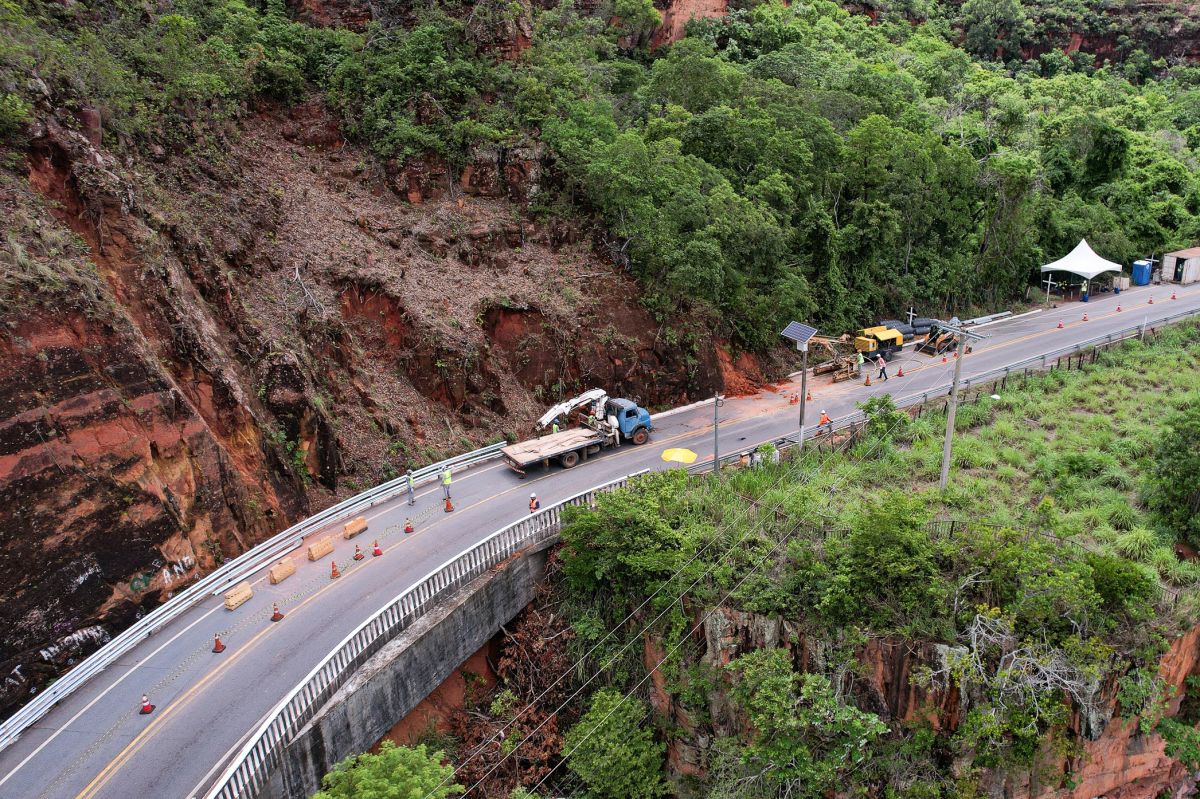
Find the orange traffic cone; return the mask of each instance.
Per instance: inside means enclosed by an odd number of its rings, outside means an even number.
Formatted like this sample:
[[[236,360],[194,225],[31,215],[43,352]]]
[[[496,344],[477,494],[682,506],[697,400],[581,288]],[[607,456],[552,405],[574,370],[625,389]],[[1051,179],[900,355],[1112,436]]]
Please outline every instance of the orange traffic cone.
[[[1153,298],[1154,297],[1150,296],[1148,302],[1148,304],[1152,304],[1154,303]]]
[[[156,706],[150,703],[146,694],[143,694],[141,698],[141,708],[138,714],[147,715],[153,712]]]
[[[806,396],[806,402],[812,402],[813,400],[812,393],[811,395],[811,390],[808,390]]]
[[[1176,293],[1177,292],[1173,291],[1170,298],[1172,300],[1176,300],[1177,298]]]
[[[799,395],[794,394],[789,397],[789,404],[794,405],[798,404],[799,400]]]
[[[945,353],[943,353],[942,358],[942,362],[943,364],[948,363],[948,359]]]
[[[414,532],[414,528],[411,519],[406,519],[404,530],[404,534],[410,534]]]
[[[362,560],[365,556],[361,549],[360,545],[356,545],[355,552],[352,558],[357,561]]]
[[[866,386],[870,386],[871,384],[871,379],[869,373],[866,377],[864,384]]]
[[[958,353],[957,349],[953,351],[952,356],[953,358],[957,359],[958,357]]]
[[[331,579],[338,579],[341,575],[338,569],[336,561],[331,561]]]
[[[904,375],[903,366],[899,367],[896,377],[903,377]]]
[[[378,541],[376,540],[373,547],[373,556],[376,557],[381,556],[383,553],[381,549]]]
[[[219,634],[214,634],[214,644],[212,650],[213,653],[220,653],[225,651],[226,647],[220,640]]]
[[[1082,321],[1087,322],[1085,321],[1089,321],[1088,314],[1086,311],[1083,314]]]
[[[1062,320],[1060,319],[1057,326],[1057,329],[1063,329],[1064,326]]]
[[[444,511],[448,513],[453,511],[453,506],[450,498],[446,496],[445,500]]]
[[[1116,307],[1116,312],[1121,312],[1122,309],[1119,303]]]
[[[284,618],[284,614],[280,612],[277,604],[273,602],[273,613],[270,620],[273,622],[279,622]]]

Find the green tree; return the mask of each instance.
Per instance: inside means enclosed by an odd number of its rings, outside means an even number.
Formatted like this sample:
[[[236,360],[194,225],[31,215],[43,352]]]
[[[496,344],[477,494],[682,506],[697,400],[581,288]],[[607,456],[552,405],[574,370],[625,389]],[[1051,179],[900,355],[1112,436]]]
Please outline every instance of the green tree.
[[[622,29],[633,35],[635,39],[639,39],[661,25],[662,21],[661,15],[650,0],[616,0],[614,11],[621,24]]]
[[[1164,422],[1164,429],[1153,455],[1146,501],[1158,519],[1176,535],[1194,544],[1200,545],[1200,421],[1200,395],[1194,394],[1184,398],[1181,410],[1173,412]]]
[[[32,119],[32,110],[28,103],[18,95],[11,93],[0,94],[0,140],[12,136]]]
[[[454,768],[445,762],[442,751],[430,752],[423,744],[413,748],[396,746],[392,741],[384,741],[378,753],[353,756],[341,761],[322,779],[322,789],[312,799],[441,799],[463,793],[464,787],[453,782]]]
[[[1018,52],[1025,36],[1028,25],[1028,18],[1020,0],[966,0],[961,7],[962,22],[965,32],[964,46],[971,52],[982,58],[990,58]]]
[[[950,592],[939,562],[938,551],[925,528],[928,513],[922,499],[891,491],[878,496],[853,523],[851,533],[843,540],[835,542],[835,553],[831,560],[836,566],[821,605],[835,623],[847,625],[858,623],[869,625],[878,630],[901,631],[915,635],[938,634],[946,616],[945,601]]]
[[[622,702],[622,695],[617,691],[603,689],[596,692],[591,699],[588,712],[567,733],[564,739],[564,756],[569,755],[566,766],[581,779],[586,787],[585,796],[594,799],[652,799],[668,794],[663,775],[664,745],[655,741],[653,730],[646,724],[647,708],[641,701],[631,698]]]
[[[827,678],[818,674],[799,674],[792,669],[787,652],[781,648],[752,651],[726,666],[737,676],[730,693],[736,705],[746,713],[754,737],[742,750],[743,763],[749,771],[759,774],[770,788],[766,795],[783,795],[797,797],[823,797],[840,785],[843,775],[862,766],[870,755],[870,745],[888,729],[877,716],[844,703]]]

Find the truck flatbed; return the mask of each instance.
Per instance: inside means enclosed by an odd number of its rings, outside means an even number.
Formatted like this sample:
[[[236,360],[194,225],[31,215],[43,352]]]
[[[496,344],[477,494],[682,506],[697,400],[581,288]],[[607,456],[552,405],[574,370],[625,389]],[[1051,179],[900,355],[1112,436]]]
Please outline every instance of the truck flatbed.
[[[603,445],[612,435],[586,427],[576,427],[551,434],[512,444],[503,448],[501,452],[510,467],[522,472],[528,467],[549,459],[593,445]]]

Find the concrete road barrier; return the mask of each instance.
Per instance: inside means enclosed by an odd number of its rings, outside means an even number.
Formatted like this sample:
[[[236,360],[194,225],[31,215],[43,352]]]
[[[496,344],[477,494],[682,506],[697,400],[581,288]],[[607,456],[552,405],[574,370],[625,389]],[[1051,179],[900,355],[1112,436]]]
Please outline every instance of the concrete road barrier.
[[[332,537],[327,537],[311,545],[307,548],[308,558],[311,561],[315,561],[332,552],[334,547]]]
[[[283,558],[269,568],[268,573],[270,584],[274,585],[278,584],[288,577],[295,573],[296,569],[294,562],[291,558]]]
[[[226,609],[232,611],[247,601],[252,597],[252,590],[249,581],[244,581],[226,592],[224,596],[224,604]]]
[[[348,522],[344,526],[344,539],[350,539],[367,530],[368,525],[366,518],[360,516]]]

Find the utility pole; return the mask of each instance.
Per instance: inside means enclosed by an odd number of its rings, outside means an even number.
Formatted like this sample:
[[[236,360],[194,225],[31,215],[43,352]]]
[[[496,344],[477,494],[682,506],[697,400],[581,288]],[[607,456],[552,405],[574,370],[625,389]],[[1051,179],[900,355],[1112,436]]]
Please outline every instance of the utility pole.
[[[960,334],[957,346],[953,382],[948,406],[947,421],[939,485],[940,490],[944,492],[947,487],[957,404],[962,364],[965,352],[966,337]]]
[[[719,443],[719,415],[718,410],[724,403],[724,397],[719,394],[715,394],[713,399],[714,405],[713,443],[714,449],[714,466],[713,468],[715,479],[720,480]]]
[[[948,323],[939,323],[939,326],[954,332],[956,339],[955,361],[954,374],[947,411],[947,425],[944,443],[939,485],[940,491],[945,491],[948,481],[954,429],[962,365],[967,349],[968,341],[980,341],[986,336],[963,329],[956,316]]]

